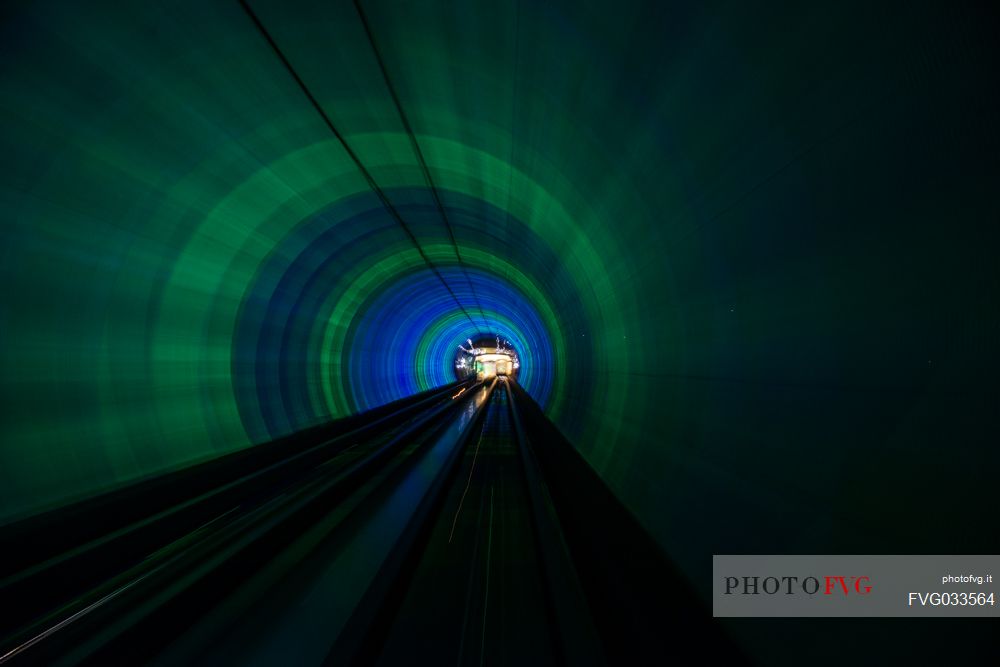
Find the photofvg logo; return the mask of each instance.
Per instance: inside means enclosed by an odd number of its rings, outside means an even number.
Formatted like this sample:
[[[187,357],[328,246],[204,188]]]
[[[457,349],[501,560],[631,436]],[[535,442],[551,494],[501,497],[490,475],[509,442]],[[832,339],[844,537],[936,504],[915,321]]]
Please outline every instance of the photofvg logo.
[[[724,576],[724,595],[795,595],[799,594],[814,595],[820,594],[822,588],[822,595],[869,595],[872,591],[872,578],[867,575],[853,575],[787,576]]]
[[[718,617],[787,617],[1000,616],[999,594],[994,594],[992,573],[1000,571],[999,555],[716,555],[712,562],[713,614]]]

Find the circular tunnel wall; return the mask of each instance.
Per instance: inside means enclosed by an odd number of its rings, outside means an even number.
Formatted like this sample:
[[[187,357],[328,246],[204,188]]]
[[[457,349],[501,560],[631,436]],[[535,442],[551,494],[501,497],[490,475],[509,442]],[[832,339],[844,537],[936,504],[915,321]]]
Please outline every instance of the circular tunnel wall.
[[[488,237],[479,245],[460,246],[460,256],[448,242],[420,246],[435,268],[431,269],[372,194],[360,194],[327,208],[297,225],[271,249],[249,284],[235,324],[232,357],[234,385],[242,421],[252,441],[279,436],[334,417],[349,414],[454,381],[454,351],[469,338],[488,332],[506,337],[522,352],[521,384],[538,402],[559,411],[559,388],[587,371],[556,362],[567,346],[552,304],[557,295],[547,295],[522,273],[495,257]],[[540,244],[530,228],[489,203],[456,192],[438,192],[447,205],[446,218],[460,230],[494,229],[507,224],[515,238],[526,244]],[[430,235],[441,225],[441,211],[423,201],[429,195],[420,189],[387,191],[409,226]],[[549,285],[571,286],[568,276],[557,277]],[[550,254],[544,261],[558,268],[557,258]]]
[[[455,347],[477,333],[504,333],[523,355],[519,379],[573,444],[684,568],[705,573],[705,553],[892,552],[934,516],[957,541],[975,533],[974,518],[907,481],[930,473],[941,456],[972,459],[995,451],[996,301],[996,105],[982,84],[992,38],[980,17],[922,5],[904,13],[866,5],[598,2],[364,3],[372,40],[351,3],[250,2],[288,67],[238,2],[171,1],[154,3],[11,3],[1,23],[0,344],[0,522],[208,458],[449,381]],[[982,479],[952,497],[976,497]],[[871,511],[863,527],[849,519]]]

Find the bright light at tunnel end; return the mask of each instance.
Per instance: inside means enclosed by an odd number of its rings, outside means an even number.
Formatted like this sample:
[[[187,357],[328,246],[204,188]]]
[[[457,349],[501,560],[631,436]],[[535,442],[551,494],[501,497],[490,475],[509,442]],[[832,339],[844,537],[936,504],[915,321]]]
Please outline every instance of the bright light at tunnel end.
[[[488,336],[479,337],[475,343],[469,338],[465,339],[467,347],[461,344],[458,345],[454,364],[456,379],[463,380],[475,375],[479,379],[488,379],[497,375],[516,377],[517,373],[521,366],[518,354],[509,340],[498,335],[494,335],[492,342]]]

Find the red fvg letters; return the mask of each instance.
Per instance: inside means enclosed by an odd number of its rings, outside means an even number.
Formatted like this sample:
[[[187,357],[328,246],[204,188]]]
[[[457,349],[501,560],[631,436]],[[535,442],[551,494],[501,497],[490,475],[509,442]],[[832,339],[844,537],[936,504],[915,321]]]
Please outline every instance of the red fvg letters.
[[[850,582],[846,581],[844,576],[831,576],[827,575],[825,578],[825,595],[831,595],[836,588],[838,584],[844,595],[849,595],[853,587],[855,594],[866,595],[871,591],[871,585],[867,583],[871,579],[867,576],[863,576],[859,577],[855,576],[850,576]]]

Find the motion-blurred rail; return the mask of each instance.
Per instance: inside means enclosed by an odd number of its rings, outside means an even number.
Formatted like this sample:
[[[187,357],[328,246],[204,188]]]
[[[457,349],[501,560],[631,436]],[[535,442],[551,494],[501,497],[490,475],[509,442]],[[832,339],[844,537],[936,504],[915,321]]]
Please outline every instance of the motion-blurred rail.
[[[0,662],[59,664],[455,664],[598,664],[655,655],[683,657],[686,648],[663,641],[672,632],[709,632],[707,611],[660,550],[516,383],[505,378],[486,383],[456,383],[356,416],[117,491],[7,527],[0,533],[5,565],[1,577]]]

